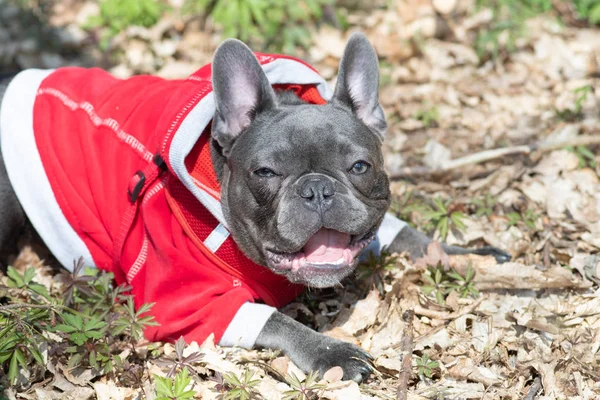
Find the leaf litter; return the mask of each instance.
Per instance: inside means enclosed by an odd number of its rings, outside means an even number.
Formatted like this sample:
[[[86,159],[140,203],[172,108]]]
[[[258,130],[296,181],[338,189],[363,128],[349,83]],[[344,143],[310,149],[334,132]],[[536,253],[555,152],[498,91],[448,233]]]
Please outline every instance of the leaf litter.
[[[382,76],[381,101],[388,115],[389,129],[384,149],[398,215],[437,236],[436,224],[427,224],[422,205],[435,206],[434,200],[466,216],[457,227],[448,222],[447,243],[465,246],[492,245],[510,252],[514,260],[498,266],[492,258],[473,255],[447,256],[436,241],[416,263],[402,253],[367,278],[346,282],[343,287],[309,292],[283,311],[328,335],[355,343],[374,355],[376,371],[366,383],[343,382],[338,369],[329,370],[322,381],[313,382],[286,357],[276,352],[220,348],[210,336],[204,343],[149,344],[143,340],[122,347],[121,358],[128,364],[127,373],[102,375],[91,369],[50,363],[47,352],[43,354],[48,374],[34,379],[21,369],[15,386],[4,391],[8,399],[127,399],[156,398],[155,383],[186,366],[196,398],[217,399],[233,391],[232,376],[242,384],[247,370],[260,382],[248,389],[264,399],[279,399],[297,394],[295,386],[310,385],[315,397],[329,399],[600,399],[600,172],[598,150],[600,103],[600,31],[587,26],[559,25],[552,16],[540,16],[526,21],[527,35],[518,39],[512,52],[499,51],[497,60],[479,57],[474,43],[493,18],[489,9],[477,9],[473,1],[397,0],[387,7],[361,7],[348,14],[348,23],[368,34],[380,55]],[[154,73],[173,78],[182,77],[208,61],[220,39],[216,30],[199,31],[195,23],[167,14],[155,27],[130,29],[117,35],[115,45],[121,49],[111,70],[122,77],[138,73]],[[333,83],[346,34],[323,27],[314,36],[315,45],[304,55]],[[66,9],[58,2],[63,11],[56,25],[72,33],[69,44],[81,48],[80,63],[85,64],[99,55],[80,35],[83,14],[95,13],[91,2]],[[23,251],[13,264],[18,272],[34,265],[36,282],[52,292],[61,285],[85,289],[86,279],[61,280],[33,250]],[[21,67],[71,63],[73,54],[32,53],[26,44],[20,50],[0,43],[0,55]],[[475,291],[460,290],[470,284]]]

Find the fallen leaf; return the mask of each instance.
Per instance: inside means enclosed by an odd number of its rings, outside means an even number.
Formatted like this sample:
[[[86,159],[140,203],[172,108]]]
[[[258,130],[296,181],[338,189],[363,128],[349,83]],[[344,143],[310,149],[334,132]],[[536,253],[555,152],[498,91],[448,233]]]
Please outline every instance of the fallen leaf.
[[[443,249],[441,243],[437,241],[432,241],[427,247],[427,251],[423,257],[419,258],[415,261],[414,266],[418,268],[426,269],[430,266],[435,267],[440,263],[446,270],[450,265],[448,256]]]
[[[323,379],[331,383],[341,381],[343,377],[343,369],[339,366],[335,366],[330,369],[323,374]]]

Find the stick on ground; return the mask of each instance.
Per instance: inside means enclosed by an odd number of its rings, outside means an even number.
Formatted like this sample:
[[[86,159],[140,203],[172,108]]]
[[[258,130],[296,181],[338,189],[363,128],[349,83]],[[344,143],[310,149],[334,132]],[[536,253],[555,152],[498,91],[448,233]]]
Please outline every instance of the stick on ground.
[[[413,322],[414,314],[413,310],[409,310],[403,313],[402,317],[405,323],[405,325],[401,342],[401,351],[402,359],[401,370],[399,374],[399,383],[398,387],[397,400],[407,400],[408,396],[408,386],[412,373],[412,354],[414,347],[414,343]]]
[[[391,179],[398,179],[406,177],[410,177],[441,174],[456,169],[470,165],[477,164],[503,157],[504,156],[516,154],[529,154],[535,152],[546,152],[563,148],[570,146],[578,146],[600,144],[600,135],[581,135],[569,140],[559,141],[545,141],[532,145],[524,145],[488,150],[469,155],[452,160],[442,167],[434,169],[424,166],[408,167],[401,169],[398,173],[391,175]]]

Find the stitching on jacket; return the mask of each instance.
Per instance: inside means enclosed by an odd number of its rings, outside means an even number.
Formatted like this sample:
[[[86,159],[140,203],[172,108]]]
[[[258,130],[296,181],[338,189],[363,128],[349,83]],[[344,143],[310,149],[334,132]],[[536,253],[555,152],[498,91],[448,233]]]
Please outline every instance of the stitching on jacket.
[[[162,180],[156,184],[145,194],[143,199],[142,201],[142,205],[146,205],[147,201],[148,201],[155,195],[163,189],[165,188],[165,180]]]
[[[147,232],[144,230],[144,237],[141,249],[135,261],[132,265],[127,274],[127,280],[130,284],[132,281],[142,268],[145,264],[147,258],[149,241]],[[161,180],[147,192],[142,201],[142,205],[144,205],[155,195],[165,188],[165,181]]]
[[[180,122],[184,115],[186,115],[190,109],[198,103],[205,95],[208,92],[213,88],[207,85],[200,89],[192,98],[180,111],[175,118],[171,124],[163,141],[162,148],[162,152],[164,155],[169,140],[175,131],[175,127],[180,127]]]
[[[47,94],[59,99],[65,106],[73,111],[80,109],[85,111],[93,125],[97,127],[104,126],[112,130],[116,135],[119,140],[128,145],[143,159],[148,162],[152,162],[153,154],[146,149],[144,145],[133,136],[127,133],[122,129],[117,121],[111,118],[101,118],[96,112],[93,105],[87,101],[77,102],[61,91],[53,88],[43,88],[38,90],[38,95],[42,95]]]
[[[147,233],[144,231],[144,238],[142,246],[139,254],[135,261],[132,265],[130,269],[127,274],[127,280],[130,284],[140,270],[145,264],[147,258],[148,250],[148,246],[149,242]]]

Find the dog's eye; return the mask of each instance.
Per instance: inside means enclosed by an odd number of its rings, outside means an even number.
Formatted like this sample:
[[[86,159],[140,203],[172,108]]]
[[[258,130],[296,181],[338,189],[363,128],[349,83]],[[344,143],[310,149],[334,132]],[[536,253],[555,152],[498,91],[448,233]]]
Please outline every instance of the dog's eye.
[[[275,172],[268,168],[260,168],[256,170],[253,173],[260,177],[268,178],[273,177],[278,175]]]
[[[370,168],[370,164],[364,161],[359,161],[355,163],[354,163],[351,169],[350,168],[350,172],[354,174],[359,175],[366,173],[369,169]]]

